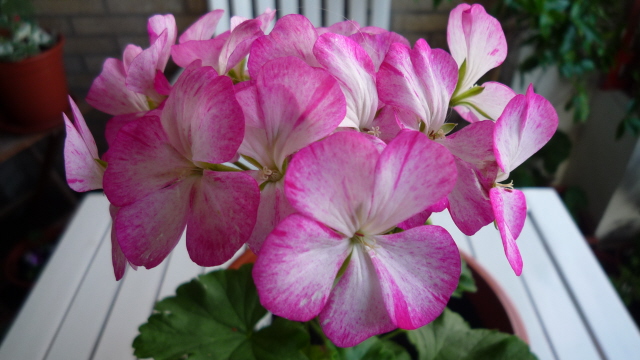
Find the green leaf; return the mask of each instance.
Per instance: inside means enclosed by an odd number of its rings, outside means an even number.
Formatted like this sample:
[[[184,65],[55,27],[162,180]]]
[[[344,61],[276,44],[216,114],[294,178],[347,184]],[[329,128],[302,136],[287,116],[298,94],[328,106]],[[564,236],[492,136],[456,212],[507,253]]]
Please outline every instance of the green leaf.
[[[451,296],[457,298],[461,298],[464,292],[468,292],[475,293],[477,289],[471,270],[463,259],[461,259],[461,272],[460,279],[458,285],[456,289]]]
[[[340,348],[339,351],[342,360],[410,360],[410,357],[407,351],[401,346],[394,342],[387,340],[381,340],[377,337],[372,337],[357,345],[350,348]]]
[[[157,303],[154,309],[155,313],[149,317],[148,322],[139,328],[140,334],[134,341],[135,355],[139,358],[153,358],[157,360],[173,360],[189,358],[194,360],[215,359],[306,359],[301,350],[309,345],[309,336],[302,324],[279,318],[273,319],[273,324],[258,331],[254,331],[255,324],[268,313],[260,304],[251,275],[252,265],[246,265],[238,270],[227,270],[211,272],[180,286],[175,297],[169,297]]]
[[[530,351],[527,344],[516,336],[485,329],[470,329],[469,325],[455,312],[445,309],[442,315],[431,323],[421,328],[407,332],[410,342],[414,344],[419,354],[419,360],[508,360],[514,359],[523,360],[533,360],[537,358]]]
[[[569,157],[571,151],[572,145],[571,141],[567,134],[559,130],[558,129],[547,144],[541,148],[539,152],[535,155],[543,159],[543,165],[546,172],[550,174],[555,174],[560,164]]]

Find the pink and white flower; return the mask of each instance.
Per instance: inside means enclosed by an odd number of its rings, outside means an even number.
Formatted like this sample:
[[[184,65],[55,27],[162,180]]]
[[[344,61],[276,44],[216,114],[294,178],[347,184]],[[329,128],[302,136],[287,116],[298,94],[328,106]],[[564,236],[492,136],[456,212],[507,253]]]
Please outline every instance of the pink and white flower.
[[[174,87],[160,116],[147,116],[127,125],[121,129],[108,153],[109,165],[105,172],[104,185],[105,192],[111,203],[119,208],[115,221],[115,231],[122,250],[131,263],[149,268],[156,266],[164,259],[177,243],[186,225],[187,248],[193,261],[202,266],[218,265],[229,259],[248,238],[255,223],[259,196],[257,183],[245,173],[217,171],[221,167],[216,165],[227,161],[234,157],[242,139],[244,125],[242,112],[235,98],[232,82],[228,77],[218,76],[212,68],[195,65],[182,75]]]
[[[460,259],[456,245],[446,230],[436,226],[420,226],[397,234],[386,234],[390,229],[444,197],[453,187],[456,172],[451,156],[446,149],[416,132],[402,132],[381,151],[362,134],[355,132],[339,132],[300,151],[291,161],[285,183],[285,194],[298,213],[290,216],[277,226],[264,243],[253,271],[262,304],[276,315],[299,321],[307,321],[317,316],[326,335],[338,346],[353,346],[373,335],[389,331],[397,327],[415,329],[435,319],[442,311],[456,286],[460,272]],[[344,273],[338,274],[342,266]]]

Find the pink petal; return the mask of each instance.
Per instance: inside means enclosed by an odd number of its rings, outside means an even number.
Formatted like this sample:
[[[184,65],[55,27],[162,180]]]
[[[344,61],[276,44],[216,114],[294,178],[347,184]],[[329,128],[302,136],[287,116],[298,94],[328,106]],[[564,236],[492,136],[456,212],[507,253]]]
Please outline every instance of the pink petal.
[[[150,269],[160,264],[177,244],[184,230],[187,220],[190,192],[196,178],[192,177],[156,191],[133,203],[120,208],[115,220],[115,227],[117,239],[125,256],[132,264]]]
[[[156,66],[156,70],[164,71],[165,68],[170,56],[171,50],[171,46],[176,43],[177,29],[174,16],[171,13],[166,15],[155,15],[148,19],[147,29],[149,37],[149,41],[152,46],[162,34],[165,30],[168,38],[159,46],[158,53],[158,60]]]
[[[244,58],[248,55],[252,44],[257,38],[264,35],[261,29],[261,24],[260,20],[252,19],[244,22],[237,26],[232,32],[221,51],[220,58],[220,68],[218,70],[220,74],[225,74],[239,63]]]
[[[386,308],[380,283],[371,259],[375,254],[373,250],[366,251],[360,244],[353,247],[349,264],[346,270],[333,289],[325,307],[319,315],[319,321],[327,337],[336,345],[340,347],[349,347],[354,346],[372,336],[393,330],[396,326],[390,317]]]
[[[495,187],[490,190],[490,197],[498,228],[501,236],[506,257],[509,263],[517,276],[521,275],[523,264],[522,259],[516,241],[522,231],[526,217],[527,211],[526,200],[524,194],[518,190],[511,190],[500,187]]]
[[[318,28],[317,30],[319,35],[327,33],[331,33],[340,35],[345,36],[349,36],[354,34],[358,32],[360,28],[360,26],[358,22],[351,20],[346,20],[341,22],[336,23],[328,27]]]
[[[445,146],[453,155],[462,160],[473,165],[479,170],[486,174],[485,177],[490,178],[495,172],[496,162],[493,149],[493,136],[495,125],[492,121],[481,121],[467,126],[443,139],[437,141]]]
[[[123,53],[123,63],[125,71],[126,73],[130,67],[130,66],[133,61],[139,54],[143,52],[142,48],[136,45],[130,44],[128,44],[125,48],[124,52]]]
[[[170,142],[182,155],[191,160],[212,163],[223,163],[234,157],[241,142],[244,131],[243,115],[235,96],[231,79],[225,76],[218,76],[212,68],[195,66],[185,70],[173,88],[161,114],[162,124],[168,136]]]
[[[285,193],[292,206],[301,213],[326,225],[350,237],[354,235],[369,212],[376,163],[379,156],[378,150],[367,138],[355,132],[338,132],[322,141],[314,143],[298,152],[293,158],[289,165],[285,179]]]
[[[509,173],[535,153],[551,139],[558,126],[558,116],[551,103],[542,96],[534,93],[532,84],[525,95],[516,95],[508,104],[503,113],[496,122],[494,140],[494,150],[497,161],[504,173]]]
[[[448,194],[454,186],[456,179],[456,170],[453,157],[446,148],[430,140],[422,133],[407,130],[400,133],[394,140],[390,142],[380,156],[376,168],[372,205],[366,221],[360,228],[366,234],[374,235],[383,233],[405,220],[422,211]]]
[[[331,291],[334,280],[341,266],[351,251],[350,241],[323,225],[301,215],[292,215],[286,219],[270,234],[261,250],[253,269],[253,276],[262,305],[274,314],[295,321],[308,321],[318,315],[325,305]]]
[[[104,176],[104,186],[105,192],[111,203],[117,206],[125,206],[141,199],[150,194],[172,185],[192,174],[193,164],[171,146],[158,118],[154,116],[148,116],[132,122],[120,130],[108,152],[109,165]]]
[[[425,122],[425,133],[438,131],[446,119],[450,99],[456,86],[458,69],[452,57],[441,49],[431,49],[425,40],[421,39],[416,42],[413,51],[403,44],[397,43],[392,44],[383,63],[380,67],[377,77],[377,83],[380,100],[386,104],[405,109],[413,113]]]
[[[396,42],[401,43],[410,48],[410,42],[401,35],[394,32],[383,30],[383,32],[375,34],[360,32],[351,35],[350,38],[360,45],[369,55],[374,65],[375,71],[377,72],[385,57],[391,45]]]
[[[116,116],[108,120],[106,124],[105,131],[105,137],[109,146],[115,141],[116,136],[120,129],[135,120],[145,116],[149,112],[142,112],[138,113],[134,113]]]
[[[197,264],[203,266],[214,266],[219,265],[229,260],[248,239],[256,222],[256,217],[260,195],[257,183],[248,174],[229,172],[216,172],[205,170],[200,181],[195,184],[191,199],[186,238],[188,251],[192,260]]]
[[[212,66],[220,75],[220,54],[230,35],[228,31],[212,39],[199,41],[194,40],[172,46],[171,53],[173,61],[178,65],[185,68],[189,66],[193,61],[199,60],[202,62],[201,66]]]
[[[383,106],[378,112],[371,125],[373,129],[365,129],[370,133],[374,133],[379,132],[377,135],[380,139],[387,143],[394,139],[402,129],[396,115],[396,109],[391,106]]]
[[[378,97],[375,80],[375,68],[368,54],[354,41],[344,36],[331,33],[327,33],[319,37],[314,47],[314,53],[319,63],[331,73],[339,82],[345,97],[347,106],[347,113],[340,126],[360,128],[370,128],[378,107]]]
[[[168,96],[170,92],[171,88],[171,85],[164,74],[158,70],[156,70],[156,74],[154,80],[154,90],[159,94],[164,96]]]
[[[213,10],[202,16],[187,29],[179,38],[179,43],[181,44],[193,40],[209,40],[214,36],[217,25],[224,13],[224,10]]]
[[[167,35],[166,31],[161,34],[151,46],[143,51],[137,56],[133,60],[128,70],[126,81],[126,85],[128,89],[137,93],[143,94],[159,103],[160,98],[155,90],[155,84],[157,64],[160,60],[160,53],[167,41]]]
[[[466,4],[461,4],[451,11],[447,29],[447,40],[451,54],[459,67],[466,59],[466,71],[463,82],[459,87],[460,92],[470,88],[488,71],[502,64],[507,54],[507,45],[504,33],[498,20],[486,13],[485,9],[479,4],[470,5]]]
[[[102,188],[104,169],[96,161],[99,157],[96,145],[94,139],[89,130],[82,115],[73,100],[69,96],[69,100],[74,118],[73,124],[69,119],[66,114],[62,113],[65,124],[66,134],[64,150],[65,166],[65,170],[67,182],[72,189],[79,192],[83,192]]]
[[[248,69],[251,74],[258,74],[263,65],[269,61],[280,57],[293,56],[299,57],[311,66],[320,66],[313,53],[313,48],[318,36],[316,30],[308,19],[301,15],[295,14],[291,14],[283,17],[277,21],[273,29],[268,35],[258,38],[254,43],[251,49],[251,55],[248,61]]]
[[[120,60],[109,58],[104,62],[102,72],[93,82],[86,98],[87,102],[94,107],[99,110],[112,115],[118,115],[148,111],[149,109],[146,97],[128,89],[125,84],[126,74],[123,64]]]
[[[380,283],[386,308],[392,320],[397,327],[412,330],[425,325],[437,318],[443,311],[451,295],[457,286],[460,274],[460,257],[458,249],[451,235],[443,228],[436,226],[423,226],[395,234],[375,237],[375,243],[377,247],[369,251]]]
[[[269,27],[274,19],[276,15],[276,10],[274,9],[266,8],[264,12],[255,18],[261,22],[261,30],[265,33],[267,32]]]
[[[473,235],[480,229],[494,220],[494,215],[492,210],[488,192],[494,181],[497,174],[497,168],[495,168],[493,178],[485,178],[479,170],[473,165],[457,158],[455,162],[458,174],[455,186],[448,197],[449,204],[448,207],[450,214],[454,222],[460,230],[466,235]]]
[[[114,274],[117,281],[121,280],[124,275],[128,262],[117,240],[115,228],[113,220],[115,219],[119,208],[118,208],[110,204],[109,211],[112,219],[111,234],[112,258],[112,263],[114,270]]]
[[[256,224],[252,234],[248,241],[248,244],[253,252],[259,255],[263,243],[268,235],[272,232],[275,227],[289,215],[296,212],[295,211],[285,196],[284,189],[284,180],[276,182],[270,182],[263,185],[264,187],[260,193],[260,202],[258,210],[258,214]]]
[[[478,95],[465,99],[464,103],[453,108],[466,120],[471,123],[483,120],[497,120],[504,110],[509,101],[516,95],[514,91],[507,86],[497,82],[486,82],[481,86],[485,89]],[[478,113],[479,108],[484,114]]]
[[[272,61],[264,65],[257,81],[258,99],[263,115],[263,126],[266,131],[267,138],[275,165],[280,169],[286,157],[315,141],[322,139],[332,133],[344,116],[345,112],[344,98],[338,85],[331,75],[322,69],[312,68],[298,58],[288,57]]]

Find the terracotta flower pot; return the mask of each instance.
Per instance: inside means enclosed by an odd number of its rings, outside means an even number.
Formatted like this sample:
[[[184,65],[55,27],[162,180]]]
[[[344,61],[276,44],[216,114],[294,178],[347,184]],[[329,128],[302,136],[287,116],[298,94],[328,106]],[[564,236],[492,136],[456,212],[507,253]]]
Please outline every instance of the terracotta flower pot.
[[[460,252],[463,258],[471,270],[478,290],[474,293],[465,293],[464,297],[470,303],[475,316],[479,319],[482,327],[499,330],[503,332],[513,334],[521,338],[524,342],[529,343],[528,338],[524,324],[515,306],[506,293],[495,279],[473,258],[464,252]],[[231,269],[238,269],[243,265],[249,263],[254,263],[258,257],[251,250],[247,249],[244,253],[233,262],[229,267]]]
[[[63,52],[64,38],[60,36],[57,43],[51,48],[35,56],[16,62],[0,62],[0,129],[6,131],[17,133],[29,133],[43,131],[63,124],[62,112],[67,111],[69,107],[67,96],[68,91],[63,62]]]

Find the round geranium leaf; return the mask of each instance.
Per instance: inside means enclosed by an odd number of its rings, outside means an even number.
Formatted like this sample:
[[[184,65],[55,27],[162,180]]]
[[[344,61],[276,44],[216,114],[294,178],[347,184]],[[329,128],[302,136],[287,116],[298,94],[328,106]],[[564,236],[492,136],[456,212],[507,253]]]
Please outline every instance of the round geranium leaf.
[[[134,341],[135,355],[139,358],[152,358],[156,360],[175,360],[188,358],[196,360],[213,359],[305,359],[302,349],[309,346],[309,336],[302,324],[279,318],[274,319],[271,324],[256,331],[256,324],[268,313],[260,304],[251,275],[251,265],[246,265],[238,270],[225,270],[208,273],[180,286],[175,297],[169,297],[157,303],[148,321],[140,327],[140,334]]]

